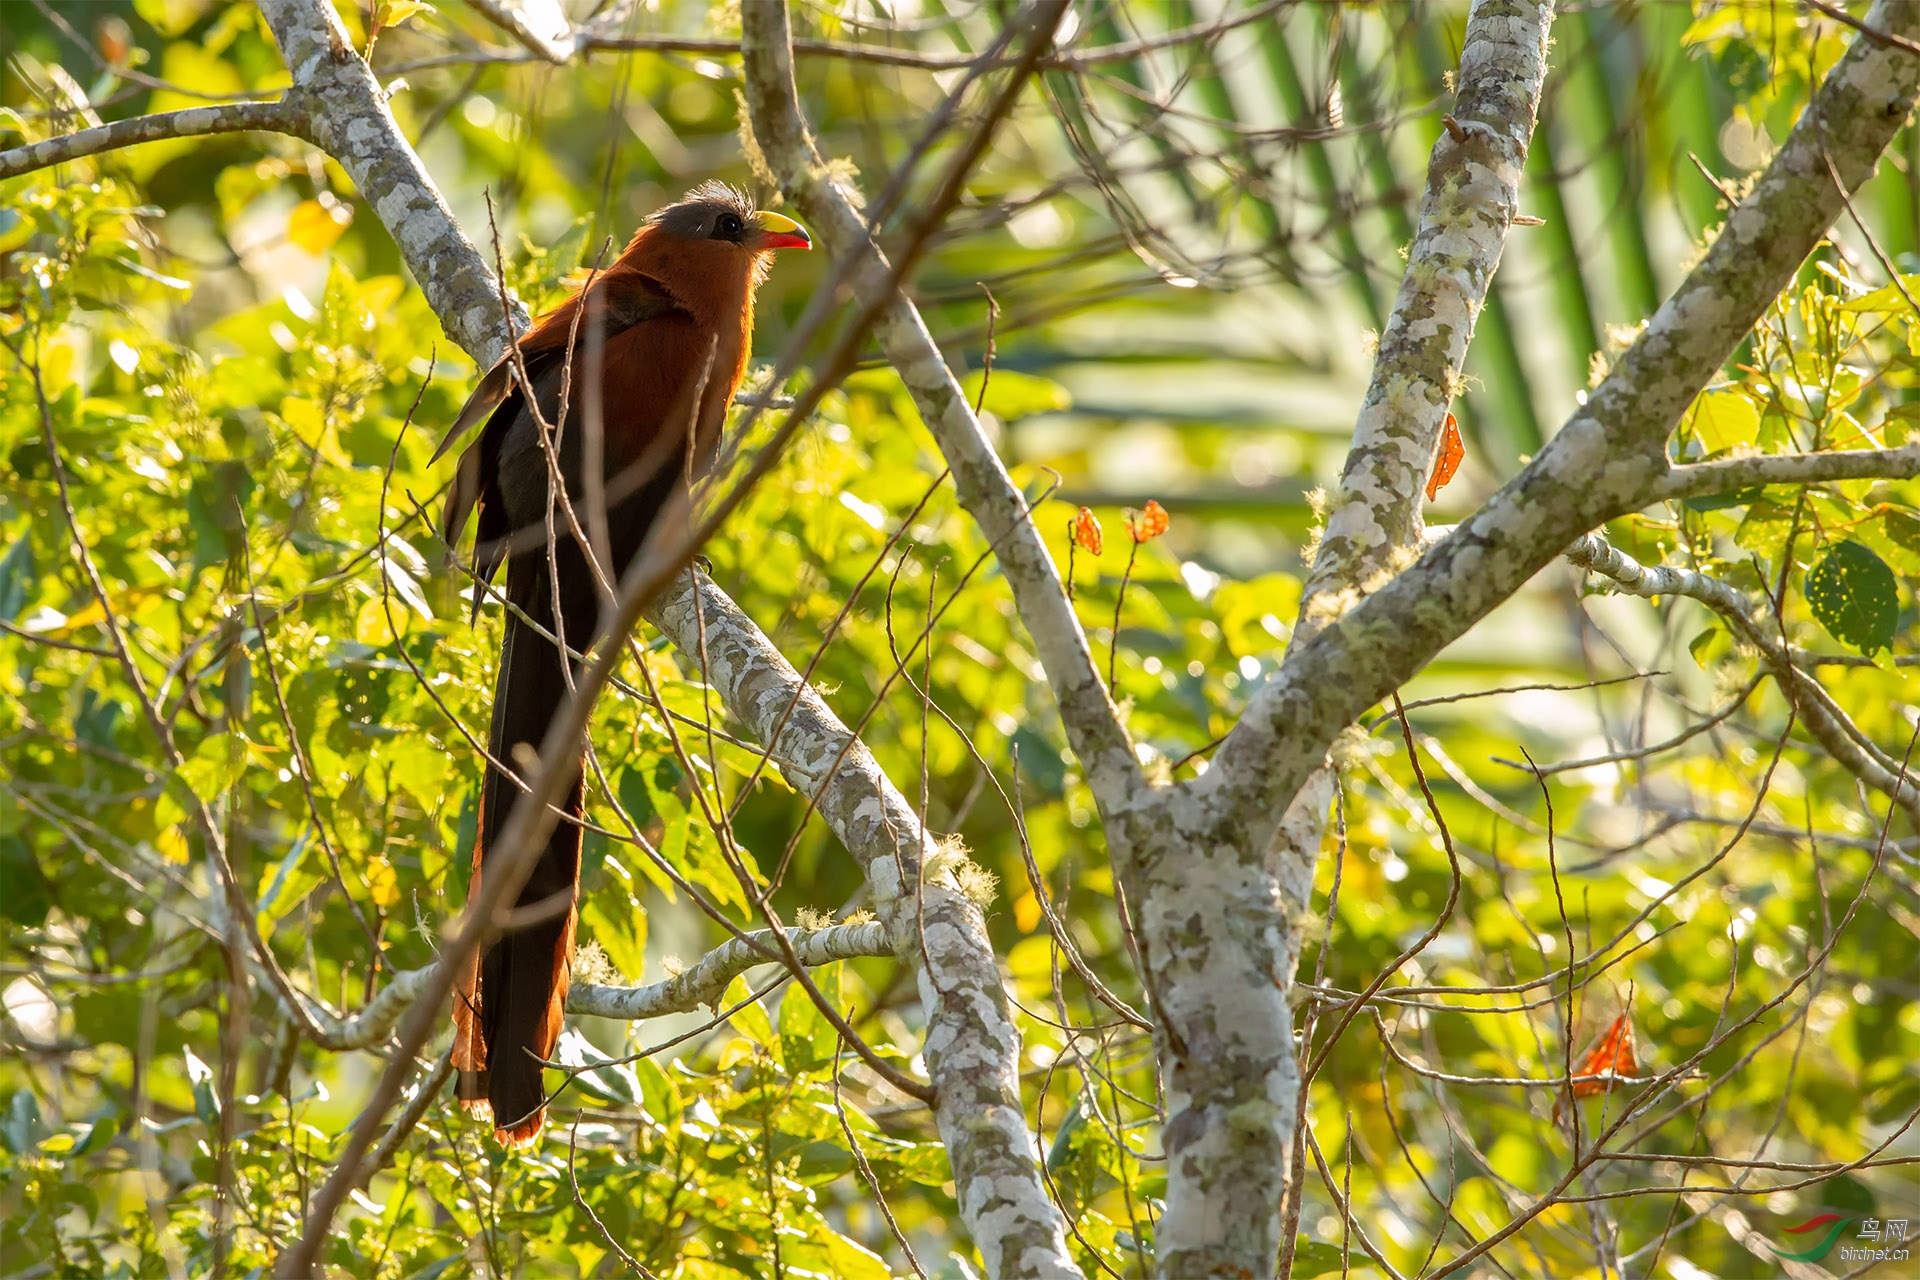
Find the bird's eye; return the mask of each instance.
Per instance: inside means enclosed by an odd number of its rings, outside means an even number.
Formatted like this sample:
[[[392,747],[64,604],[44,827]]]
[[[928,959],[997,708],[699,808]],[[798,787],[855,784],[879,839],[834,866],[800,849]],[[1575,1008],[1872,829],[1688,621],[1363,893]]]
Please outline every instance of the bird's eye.
[[[742,235],[744,228],[742,221],[738,216],[732,213],[722,213],[718,219],[716,229],[719,238],[736,239]]]

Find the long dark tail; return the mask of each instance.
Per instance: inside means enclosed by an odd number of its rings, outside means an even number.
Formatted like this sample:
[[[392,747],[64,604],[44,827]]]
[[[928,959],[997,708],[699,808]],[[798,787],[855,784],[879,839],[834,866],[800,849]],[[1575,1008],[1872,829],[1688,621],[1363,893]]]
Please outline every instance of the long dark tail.
[[[574,940],[581,827],[563,818],[556,823],[516,906],[545,908],[536,921],[500,935],[470,962],[456,989],[454,1064],[458,1070],[457,1097],[474,1114],[491,1113],[499,1142],[520,1147],[538,1141],[545,1115],[542,1059],[552,1060],[562,1027]],[[488,747],[494,759],[524,775],[528,770],[516,761],[516,748],[538,751],[551,720],[569,695],[559,649],[508,611]],[[470,894],[477,894],[492,851],[514,808],[528,799],[518,784],[489,765],[484,775]],[[553,607],[544,549],[508,560],[508,600],[552,632]],[[563,597],[567,645],[584,650],[592,638],[593,602],[590,595],[583,609]],[[573,780],[559,808],[572,819],[583,815],[582,785],[576,762]]]

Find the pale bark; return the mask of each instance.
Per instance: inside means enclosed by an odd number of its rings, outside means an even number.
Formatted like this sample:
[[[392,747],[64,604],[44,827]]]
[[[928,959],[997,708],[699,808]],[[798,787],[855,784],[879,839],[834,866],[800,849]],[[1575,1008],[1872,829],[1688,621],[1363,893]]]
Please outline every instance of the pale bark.
[[[1854,479],[1910,479],[1920,475],[1920,443],[1882,450],[1856,450],[1784,455],[1753,455],[1675,467],[1653,488],[1654,498],[1677,499],[1723,493],[1770,484],[1812,484]]]
[[[309,114],[298,122],[302,134],[339,161],[392,237],[448,335],[483,367],[490,367],[505,347],[506,333],[498,283],[483,257],[461,230],[428,173],[398,127],[372,71],[353,48],[340,18],[325,0],[259,0],[261,8]],[[514,329],[524,332],[529,318],[515,303]]]
[[[963,1220],[992,1277],[1078,1277],[1065,1241],[1063,1220],[1048,1198],[1039,1172],[1037,1148],[1025,1121],[1019,1085],[1020,1036],[1011,1016],[981,909],[959,890],[951,858],[942,858],[911,805],[848,730],[757,627],[704,575],[681,575],[649,614],[684,654],[706,656],[705,676],[728,707],[781,762],[783,775],[817,803],[818,812],[865,871],[873,906],[903,962],[919,962],[918,985],[927,1023],[924,1056],[936,1093],[935,1114],[952,1168]]]
[[[576,983],[568,990],[568,1012],[625,1020],[641,1020],[694,1010],[703,1006],[717,1008],[731,980],[753,968],[785,962],[769,930],[757,930],[724,943],[675,976],[643,987],[629,987]],[[799,962],[811,967],[849,958],[891,956],[897,952],[883,924],[869,921],[812,929],[788,929],[789,940]]]
[[[1280,1246],[1281,1209],[1301,1089],[1288,996],[1302,943],[1294,919],[1308,908],[1334,777],[1320,767],[1256,818],[1250,808],[1264,799],[1249,787],[1222,792],[1199,786],[1159,793],[1124,819],[1125,838],[1112,839],[1138,920],[1161,1030],[1162,1068],[1167,1084],[1168,1207],[1156,1229],[1161,1264],[1169,1276],[1269,1273]],[[1479,0],[1468,17],[1455,115],[1435,145],[1419,227],[1311,574],[1294,638],[1294,652],[1412,556],[1420,540],[1420,495],[1474,326],[1518,206],[1518,189],[1545,75],[1551,0]]]
[[[1104,803],[1120,803],[1142,782],[1138,763],[1048,550],[1028,512],[1027,503],[994,450],[961,387],[909,297],[896,291],[875,323],[873,331],[952,470],[957,497],[991,543],[1059,707],[1070,742],[1097,797]],[[792,201],[820,244],[838,260],[858,263],[853,290],[865,303],[890,280],[890,268],[858,207],[858,196],[843,188],[815,148],[797,100],[785,3],[749,4],[742,9],[742,45],[747,100],[755,141],[786,197]]]
[[[762,929],[728,941],[705,955],[681,973],[660,982],[637,987],[576,983],[569,989],[567,1005],[568,1012],[635,1022],[717,1005],[731,980],[754,967],[784,962],[769,932]],[[425,989],[432,972],[431,967],[394,973],[377,996],[350,1017],[337,1016],[317,1001],[302,1002],[312,1019],[326,1033],[321,1046],[335,1050],[382,1047],[401,1017]],[[892,956],[897,951],[880,923],[855,923],[810,930],[790,929],[789,938],[800,961],[810,967],[859,956]]]
[[[465,0],[469,7],[514,36],[523,46],[542,60],[557,65],[564,65],[580,51],[580,40],[567,21],[557,0],[545,0],[535,13],[528,13],[528,7],[514,0]]]
[[[291,92],[279,101],[218,104],[137,117],[48,138],[0,152],[0,180],[134,145],[161,140],[253,131],[276,132],[304,137],[304,107],[298,95]]]
[[[1199,792],[1259,797],[1255,813],[1278,814],[1317,765],[1338,729],[1400,684],[1561,553],[1573,539],[1651,500],[1669,473],[1664,441],[1699,389],[1707,384],[1822,235],[1842,205],[1827,160],[1851,189],[1863,180],[1913,107],[1920,57],[1863,35],[1836,65],[1748,198],[1735,208],[1707,257],[1663,306],[1581,409],[1520,474],[1410,566],[1297,651],[1277,677],[1260,691],[1203,778],[1185,785]],[[1920,5],[1881,0],[1867,21],[1898,36],[1920,31]]]

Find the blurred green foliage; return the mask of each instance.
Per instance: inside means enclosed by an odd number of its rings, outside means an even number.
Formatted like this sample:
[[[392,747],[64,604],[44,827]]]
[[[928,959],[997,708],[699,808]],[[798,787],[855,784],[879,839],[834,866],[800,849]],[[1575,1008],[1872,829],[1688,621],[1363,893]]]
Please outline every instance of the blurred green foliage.
[[[233,1273],[270,1265],[341,1142],[380,1060],[304,1047],[268,998],[234,992],[193,807],[209,804],[277,955],[302,989],[342,1010],[432,957],[435,932],[463,898],[499,611],[467,625],[469,583],[444,567],[432,446],[476,372],[446,341],[372,211],[333,162],[291,139],[252,135],[153,144],[0,185],[0,907],[6,1044],[0,1067],[0,1256],[77,1276],[199,1274],[212,1267],[222,1126],[232,1129]],[[1458,988],[1385,1006],[1400,1061],[1358,1020],[1310,1089],[1312,1133],[1366,1229],[1404,1271],[1497,1229],[1565,1166],[1549,1090],[1460,1086],[1417,1074],[1544,1077],[1629,1001],[1648,1068],[1670,1067],[1764,1008],[1646,1121],[1636,1151],[1816,1162],[1857,1160],[1920,1107],[1914,835],[1904,825],[1869,886],[1886,807],[1804,738],[1721,624],[1691,603],[1600,600],[1552,573],[1429,667],[1406,699],[1525,690],[1411,708],[1464,879],[1449,925],[1395,985]],[[1117,691],[1151,766],[1189,777],[1285,650],[1313,489],[1336,473],[1366,370],[1362,332],[1392,293],[1463,7],[1411,5],[1361,13],[1306,5],[1197,61],[1195,110],[1266,125],[1264,98],[1364,126],[1320,142],[1222,139],[1157,117],[1137,96],[1166,69],[1145,59],[1035,95],[998,146],[917,285],[931,321],[978,391],[988,282],[1004,308],[985,409],[1063,567],[1074,508],[1091,505],[1109,536],[1073,561],[1076,602],[1102,665],[1117,637]],[[1140,1005],[1096,814],[991,559],[962,512],[897,377],[877,366],[850,377],[708,553],[718,580],[800,666],[852,600],[813,677],[909,796],[926,789],[928,820],[1000,878],[989,920],[1026,1035],[1028,1098],[1049,1177],[1088,1269],[1139,1274],[1161,1190],[1150,1044],[1107,1016],[1061,965],[1019,851],[1022,826],[1047,892],[1101,978]],[[684,1045],[577,1077],[542,1148],[508,1157],[442,1103],[347,1211],[328,1260],[352,1276],[620,1274],[607,1237],[660,1274],[889,1276],[907,1265],[850,1159],[835,1096],[904,1232],[942,1275],[977,1268],[933,1125],[850,1066],[810,1003],[775,991]],[[1853,34],[1788,5],[1578,7],[1563,20],[1526,198],[1550,226],[1514,237],[1469,366],[1467,468],[1439,504],[1445,516],[1513,472],[1674,281],[1720,212],[1688,154],[1738,187]],[[661,201],[706,175],[750,180],[737,141],[732,66],[686,56],[602,55],[583,67],[431,60],[500,37],[452,2],[387,15],[373,57],[400,120],[476,242],[493,192],[509,282],[536,311]],[[1722,494],[1634,517],[1609,531],[1623,550],[1783,592],[1791,638],[1834,659],[1818,678],[1862,730],[1897,756],[1910,737],[1920,488],[1864,481]],[[1679,427],[1676,458],[1901,444],[1919,420],[1920,316],[1843,227]],[[676,870],[749,923],[694,788],[739,804],[734,837],[779,884],[782,917],[858,907],[859,875],[800,799],[740,745],[678,656],[644,634],[645,661],[697,762],[688,776],[631,663],[594,724],[607,787]],[[39,9],[3,7],[10,58],[0,146],[75,126],[76,92],[109,118],[283,86],[286,74],[254,7],[223,0],[91,5],[79,48]],[[1354,991],[1431,923],[1449,892],[1448,860],[1389,717],[1341,741],[1341,808],[1302,976]],[[1701,1201],[1649,1196],[1555,1207],[1498,1254],[1513,1275],[1595,1275],[1593,1235],[1649,1272],[1651,1245],[1724,1276],[1756,1264]],[[582,934],[620,981],[651,982],[723,938],[625,837],[589,835]],[[807,110],[877,187],[939,90],[924,73],[825,59],[805,63]],[[1077,164],[1074,144],[1137,125],[1154,145],[1132,206],[1153,208],[1165,249],[1234,263],[1210,288],[1182,288]],[[909,1064],[921,1025],[910,974],[878,959],[823,969],[822,986],[881,1052]],[[1783,1224],[1822,1204],[1886,1216],[1913,1202],[1913,1176],[1895,1167],[1733,1203]],[[1854,202],[1916,290],[1913,127]],[[1345,1233],[1325,1187],[1309,1178],[1295,1276],[1338,1272]],[[778,351],[821,266],[783,260],[761,301],[760,356]],[[586,1019],[564,1048],[581,1062],[656,1045],[701,1020],[629,1027]],[[907,44],[979,48],[989,16],[931,6]],[[1626,754],[1727,711],[1667,751],[1535,778],[1499,760]],[[926,675],[937,716],[894,668],[931,609],[942,609]],[[1174,519],[1130,568],[1124,509],[1153,496]],[[871,40],[875,11],[802,10],[816,37]],[[1651,1184],[1673,1169],[1618,1161],[1582,1180],[1587,1195]],[[726,13],[671,4],[647,29],[726,32]],[[1566,1026],[1568,940],[1580,958],[1604,953]],[[1721,1188],[1797,1180],[1707,1166],[1693,1180]],[[140,698],[167,723],[185,763],[165,765]],[[1134,6],[1154,30],[1193,20],[1172,2]],[[1587,1134],[1618,1115],[1619,1094],[1580,1103]],[[137,690],[111,651],[108,608],[135,656]],[[73,521],[99,575],[104,605],[75,554]],[[364,51],[367,12],[340,10]]]

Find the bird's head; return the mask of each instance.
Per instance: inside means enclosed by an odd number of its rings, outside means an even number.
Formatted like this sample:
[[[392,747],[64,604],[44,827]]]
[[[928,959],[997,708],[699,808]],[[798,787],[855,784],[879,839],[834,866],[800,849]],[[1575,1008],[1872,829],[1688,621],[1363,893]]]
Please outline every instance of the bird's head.
[[[811,248],[809,233],[792,219],[770,211],[757,210],[749,194],[719,181],[709,181],[693,189],[684,198],[654,213],[640,234],[689,243],[714,242],[758,255],[785,248]]]
[[[718,181],[709,181],[693,189],[682,199],[657,211],[638,231],[624,256],[629,263],[653,276],[697,310],[707,296],[716,301],[739,298],[738,288],[745,287],[747,301],[769,270],[775,250],[811,248],[810,236],[796,221],[775,212],[758,210],[747,193]]]

